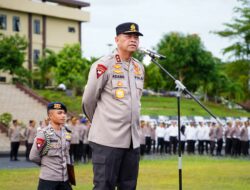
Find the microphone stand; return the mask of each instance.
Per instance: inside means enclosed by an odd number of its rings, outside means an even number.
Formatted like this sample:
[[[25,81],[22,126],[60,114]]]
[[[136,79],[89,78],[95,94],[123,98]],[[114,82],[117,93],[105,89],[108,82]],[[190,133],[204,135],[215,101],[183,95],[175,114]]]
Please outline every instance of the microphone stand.
[[[177,91],[177,100],[178,118],[178,162],[179,180],[179,190],[182,190],[182,161],[181,146],[181,142],[180,129],[181,125],[180,116],[180,99],[183,92],[184,92],[194,99],[202,108],[210,114],[213,118],[217,120],[217,122],[221,124],[221,122],[218,117],[217,117],[206,108],[192,93],[188,91],[186,87],[178,80],[167,71],[163,66],[159,64],[156,60],[157,57],[152,54],[149,56],[151,57],[151,61],[159,67],[175,82]]]

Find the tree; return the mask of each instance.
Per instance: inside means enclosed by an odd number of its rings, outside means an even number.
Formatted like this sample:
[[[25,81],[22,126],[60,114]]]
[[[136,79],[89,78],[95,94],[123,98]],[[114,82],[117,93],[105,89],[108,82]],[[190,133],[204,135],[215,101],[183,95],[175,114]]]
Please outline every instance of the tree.
[[[5,71],[3,72],[8,72],[13,76],[17,76],[20,82],[27,82],[27,79],[29,79],[30,75],[29,71],[23,67],[23,64],[25,60],[25,54],[27,46],[27,42],[25,38],[18,35],[18,34],[11,36],[6,36],[2,34],[0,36],[0,70]]]
[[[184,84],[188,89],[192,91],[196,91],[201,85],[204,87],[204,91],[206,94],[206,86],[209,82],[214,76],[213,75],[215,67],[216,60],[210,52],[206,51],[203,45],[199,36],[195,34],[184,35],[180,33],[173,32],[168,34],[164,35],[160,42],[157,44],[156,49],[159,53],[165,55],[167,58],[159,62],[171,73]],[[173,81],[169,80],[169,78],[164,77],[167,82],[167,89],[174,89],[175,85]]]
[[[152,89],[156,91],[163,90],[166,84],[166,83],[160,71],[160,68],[155,65],[152,63],[145,67],[145,87],[148,88]]]
[[[240,15],[236,18],[234,18],[232,23],[227,23],[225,24],[226,28],[222,31],[220,31],[214,32],[217,34],[222,37],[228,38],[232,40],[233,42],[232,44],[224,49],[224,53],[231,53],[231,56],[235,57],[235,59],[248,59],[249,61],[250,51],[250,4],[249,0],[238,0],[242,3],[242,7],[236,7],[234,12]]]
[[[89,64],[88,60],[82,58],[82,54],[80,44],[74,44],[72,45],[67,45],[58,53],[57,58],[57,66],[58,67],[54,68],[55,76],[56,81],[58,84],[63,83],[68,87],[66,88],[72,89],[75,93],[80,89],[78,88],[82,89],[85,82],[85,77],[82,75]]]
[[[34,85],[40,88],[44,88],[46,85],[50,85],[52,82],[53,75],[52,68],[55,68],[57,65],[57,55],[54,51],[47,49],[45,49],[45,56],[40,59],[39,58],[38,65],[39,69],[38,72],[34,72],[33,79],[37,79],[34,81],[39,81],[39,87],[38,85]]]

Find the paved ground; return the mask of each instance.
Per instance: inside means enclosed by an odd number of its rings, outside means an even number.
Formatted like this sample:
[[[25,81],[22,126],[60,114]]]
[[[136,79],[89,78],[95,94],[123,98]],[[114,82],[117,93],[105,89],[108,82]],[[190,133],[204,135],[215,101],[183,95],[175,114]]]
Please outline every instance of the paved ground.
[[[19,157],[19,161],[10,161],[9,157],[0,157],[0,170],[3,169],[8,169],[21,168],[25,168],[38,167],[37,165],[31,162],[26,161],[26,158],[24,157]]]

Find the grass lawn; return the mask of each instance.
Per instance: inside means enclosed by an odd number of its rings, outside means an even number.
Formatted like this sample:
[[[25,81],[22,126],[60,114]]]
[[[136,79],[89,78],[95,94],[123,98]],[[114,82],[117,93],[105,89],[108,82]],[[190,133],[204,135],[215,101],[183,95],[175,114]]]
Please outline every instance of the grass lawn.
[[[177,102],[176,98],[164,97],[142,97],[141,101],[142,105],[141,114],[144,115],[154,115],[152,116],[160,115],[173,116],[177,115]],[[47,90],[35,90],[38,94],[50,101],[61,101],[65,103],[71,112],[78,113],[82,113],[81,106],[81,101],[82,97],[72,97],[66,96],[64,92]],[[181,101],[181,116],[209,116],[209,114],[204,110],[193,100],[183,99]],[[209,102],[205,104],[210,111],[217,116],[223,117],[224,116],[231,116],[235,117],[240,116],[246,116],[250,117],[250,113],[243,111],[235,110],[231,110],[222,105],[217,104]]]
[[[188,190],[250,190],[250,159],[237,158],[239,159],[210,157],[188,156],[183,156],[183,189]],[[178,181],[177,156],[172,156],[170,157],[163,157],[156,160],[142,160],[140,163],[140,170],[137,189],[140,190],[178,190]],[[0,170],[0,190],[32,190],[36,189],[38,181],[39,169],[37,168],[30,169],[20,169]],[[74,190],[92,190],[92,164],[82,165],[76,165],[75,171],[76,170],[77,185]]]

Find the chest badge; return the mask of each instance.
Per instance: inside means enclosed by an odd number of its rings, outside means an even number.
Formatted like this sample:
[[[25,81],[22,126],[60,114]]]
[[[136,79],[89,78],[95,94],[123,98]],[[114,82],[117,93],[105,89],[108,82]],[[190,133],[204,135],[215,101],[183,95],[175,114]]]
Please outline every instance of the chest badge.
[[[120,69],[121,68],[121,64],[116,64],[112,66],[116,69]]]
[[[122,89],[117,89],[115,92],[116,99],[117,97],[119,99],[124,98],[125,94],[125,91]]]
[[[117,84],[117,86],[121,87],[122,85],[123,87],[123,82],[122,81],[118,81]]]
[[[113,72],[117,74],[122,74],[123,72],[121,70],[115,69]]]
[[[134,67],[134,71],[135,75],[141,75],[141,74],[139,66],[135,63],[133,63]]]

